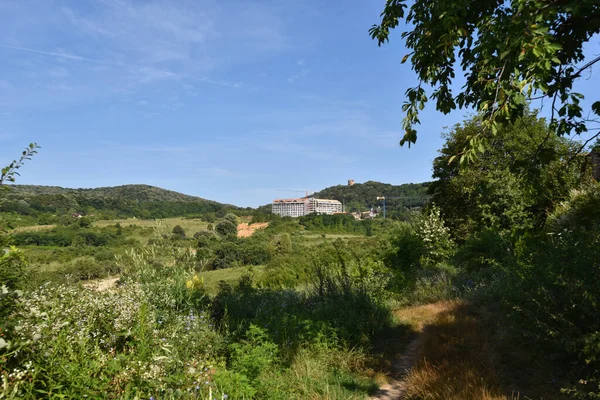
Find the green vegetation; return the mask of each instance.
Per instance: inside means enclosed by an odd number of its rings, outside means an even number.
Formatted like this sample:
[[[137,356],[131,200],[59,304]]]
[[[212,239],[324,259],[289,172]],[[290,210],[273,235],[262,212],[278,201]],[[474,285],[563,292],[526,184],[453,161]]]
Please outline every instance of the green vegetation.
[[[356,220],[350,215],[311,215],[296,219],[253,213],[241,217],[224,209],[154,221],[138,219],[96,220],[97,216],[61,215],[54,225],[25,229],[40,216],[3,213],[11,228],[1,234],[0,281],[0,398],[90,398],[287,399],[292,398],[361,399],[376,392],[381,383],[394,378],[394,359],[404,352],[412,354],[412,367],[402,386],[413,399],[442,398],[454,399],[567,398],[595,399],[600,395],[600,324],[597,315],[600,293],[600,185],[591,179],[588,157],[578,155],[579,145],[552,135],[545,121],[530,111],[491,135],[478,115],[451,129],[434,165],[434,183],[410,186],[421,196],[431,198],[417,209],[401,211],[401,219]],[[461,167],[448,161],[474,134],[485,138],[491,146],[479,158]],[[269,221],[247,238],[238,236],[238,222],[265,219]],[[363,195],[378,185],[367,183],[357,191]]]
[[[406,114],[403,123],[405,134],[400,143],[415,143],[417,138],[415,125],[419,124],[419,113],[429,99],[435,100],[436,109],[446,114],[458,108],[473,109],[480,113],[484,129],[472,136],[454,156],[460,156],[463,161],[471,160],[492,146],[482,134],[487,131],[495,134],[503,124],[512,123],[524,115],[529,98],[545,99],[552,106],[548,130],[560,136],[565,134],[586,132],[591,121],[581,102],[583,95],[572,92],[573,84],[585,75],[600,59],[596,57],[579,67],[584,60],[583,48],[600,30],[600,5],[594,0],[533,1],[527,0],[498,1],[492,0],[479,0],[476,5],[470,0],[425,0],[409,4],[404,0],[387,0],[380,24],[372,27],[369,34],[381,45],[389,39],[390,32],[400,25],[407,28],[401,35],[409,52],[401,62],[409,61],[419,80],[418,86],[406,90],[407,99],[402,108]],[[467,82],[457,92],[451,86],[459,67]],[[591,112],[600,115],[600,100],[591,105]],[[432,87],[429,95],[426,87]]]
[[[401,215],[406,214],[407,209],[423,207],[428,202],[427,183],[394,185],[371,181],[363,183],[357,183],[351,186],[345,185],[339,185],[327,188],[312,195],[317,198],[321,198],[334,199],[345,203],[346,209],[349,212],[364,211],[382,206],[381,202],[375,199],[380,196],[393,197],[401,197],[398,199],[389,199],[386,205],[387,213],[390,218],[400,217]]]
[[[6,212],[37,217],[41,220],[40,224],[53,224],[59,222],[60,215],[70,215],[76,213],[84,215],[94,215],[98,218],[108,219],[136,217],[146,219],[163,218],[188,215],[213,214],[218,214],[222,216],[229,210],[234,211],[236,207],[222,204],[200,198],[146,185],[129,185],[113,187],[90,189],[67,189],[58,187],[25,185],[11,185],[9,191],[4,195],[0,204],[0,212]]]

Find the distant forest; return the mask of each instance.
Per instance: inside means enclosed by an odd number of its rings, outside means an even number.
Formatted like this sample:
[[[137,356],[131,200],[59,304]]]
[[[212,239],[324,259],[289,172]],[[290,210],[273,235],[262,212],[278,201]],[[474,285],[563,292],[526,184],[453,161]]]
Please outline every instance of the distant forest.
[[[238,207],[147,185],[129,185],[89,189],[71,189],[52,186],[22,185],[11,185],[9,190],[0,202],[0,212],[16,214],[33,217],[41,224],[57,223],[56,217],[78,213],[85,215],[93,214],[98,218],[108,219],[133,217],[145,219],[164,218],[179,216],[202,216],[212,220],[231,212],[241,215],[262,215],[271,213],[271,204],[265,205],[255,209]],[[316,197],[336,199],[344,203],[347,212],[364,211],[382,206],[382,202],[375,199],[379,196],[386,196],[387,217],[392,218],[399,218],[410,209],[422,207],[428,201],[427,188],[429,183],[394,185],[369,181],[351,186],[341,185],[330,187],[312,195]],[[391,197],[401,197],[396,200]]]
[[[122,186],[91,189],[70,189],[48,186],[24,185],[12,185],[0,203],[0,212],[8,212],[37,217],[42,219],[58,214],[81,213],[85,215],[96,214],[100,217],[109,218],[126,217],[149,218],[163,218],[177,216],[212,213],[224,214],[229,210],[237,210],[237,207],[146,185],[126,185]]]

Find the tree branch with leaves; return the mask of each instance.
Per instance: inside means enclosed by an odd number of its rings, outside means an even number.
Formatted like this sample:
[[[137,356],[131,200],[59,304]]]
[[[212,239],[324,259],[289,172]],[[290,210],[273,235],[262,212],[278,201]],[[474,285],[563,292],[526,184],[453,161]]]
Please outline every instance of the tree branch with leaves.
[[[495,135],[501,125],[514,122],[523,115],[528,100],[549,98],[552,103],[552,115],[549,126],[554,134],[561,135],[586,132],[592,120],[585,118],[581,102],[583,95],[572,91],[573,83],[600,61],[598,57],[586,62],[582,46],[600,31],[600,2],[593,0],[425,0],[413,2],[409,7],[406,0],[387,0],[379,25],[373,25],[368,33],[381,45],[389,40],[390,33],[404,20],[409,28],[401,35],[409,52],[402,60],[403,64],[409,60],[420,81],[416,87],[407,89],[405,102],[402,108],[405,114],[402,126],[405,133],[399,144],[414,144],[417,139],[416,125],[420,124],[419,113],[428,101],[434,101],[437,110],[445,114],[457,109],[474,109],[483,116],[484,127]],[[466,146],[457,153],[462,162],[473,160],[477,152],[484,152],[488,144],[484,135],[476,135],[468,139]],[[459,68],[467,81],[457,94],[451,87]],[[591,112],[600,115],[600,100],[591,105]],[[422,87],[431,87],[429,92]]]
[[[8,182],[15,182],[16,176],[20,176],[18,170],[37,153],[37,149],[41,148],[35,143],[30,143],[28,147],[26,147],[21,156],[19,160],[15,160],[6,167],[2,168],[0,176],[0,188]]]

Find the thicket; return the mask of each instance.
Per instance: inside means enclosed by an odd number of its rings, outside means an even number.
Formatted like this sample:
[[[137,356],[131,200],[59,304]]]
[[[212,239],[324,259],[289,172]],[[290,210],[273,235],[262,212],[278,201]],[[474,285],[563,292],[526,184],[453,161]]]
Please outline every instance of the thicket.
[[[597,310],[600,303],[600,286],[596,284],[600,275],[600,215],[598,209],[600,198],[598,183],[592,181],[588,157],[577,153],[581,145],[550,134],[544,121],[529,112],[513,124],[504,126],[494,137],[483,129],[478,116],[455,128],[446,135],[446,143],[434,163],[434,176],[438,179],[430,185],[432,201],[440,206],[442,216],[454,241],[460,244],[450,261],[456,268],[452,276],[452,286],[497,313],[514,345],[536,354],[555,379],[563,383],[563,391],[579,398],[596,398],[600,397],[598,330]],[[491,146],[476,160],[462,168],[448,161],[475,134],[482,135]],[[399,241],[412,250],[398,255],[398,262],[410,267],[422,253],[421,244],[409,230],[405,230]]]
[[[301,398],[327,395],[331,398],[362,398],[375,387],[371,380],[358,374],[357,368],[365,363],[369,355],[362,348],[370,343],[376,333],[391,324],[391,314],[385,304],[385,282],[390,276],[381,271],[382,266],[365,254],[357,256],[351,247],[340,242],[312,254],[314,268],[309,291],[256,287],[249,273],[233,287],[223,285],[217,296],[211,300],[205,293],[202,279],[196,275],[197,259],[190,249],[172,246],[172,242],[165,241],[145,248],[120,254],[116,261],[121,273],[120,286],[107,292],[95,293],[76,285],[44,284],[21,294],[11,313],[15,325],[4,332],[0,360],[1,392],[4,397],[27,398],[62,396],[73,398],[108,396],[112,397],[169,398]]]

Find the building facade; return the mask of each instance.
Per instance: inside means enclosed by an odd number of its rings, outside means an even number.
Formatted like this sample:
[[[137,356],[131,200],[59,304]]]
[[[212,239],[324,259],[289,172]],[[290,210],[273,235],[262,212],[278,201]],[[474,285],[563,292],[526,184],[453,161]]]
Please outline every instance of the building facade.
[[[277,215],[291,217],[300,217],[311,213],[324,214],[332,214],[342,212],[342,203],[336,200],[324,199],[318,199],[312,197],[308,198],[288,199],[277,199],[272,202],[272,212]]]

